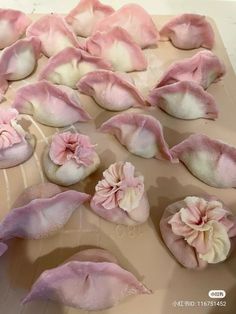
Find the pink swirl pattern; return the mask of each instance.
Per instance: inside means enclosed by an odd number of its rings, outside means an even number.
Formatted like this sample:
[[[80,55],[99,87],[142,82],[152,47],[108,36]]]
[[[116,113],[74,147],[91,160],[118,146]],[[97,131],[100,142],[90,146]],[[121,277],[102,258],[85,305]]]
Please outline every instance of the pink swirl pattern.
[[[20,143],[22,140],[22,138],[11,125],[5,124],[1,125],[0,126],[0,150],[5,149],[11,147],[15,144]]]
[[[144,193],[144,180],[143,176],[135,176],[135,168],[131,163],[127,162],[119,162],[114,164],[113,164],[103,173],[104,179],[99,181],[95,189],[96,191],[94,198],[94,202],[97,204],[101,204],[105,209],[112,209],[116,207],[119,207],[126,211],[130,211],[137,207]]]
[[[225,210],[222,203],[216,200],[210,200],[208,201],[202,198],[194,197],[187,197],[184,201],[187,206],[182,208],[168,221],[174,234],[184,237],[188,244],[195,248],[200,257],[209,262],[212,263],[218,262],[226,258],[230,248],[230,243],[228,233],[227,233],[233,225],[232,221],[228,219],[229,212]]]
[[[57,134],[53,136],[49,152],[49,156],[54,163],[58,165],[62,165],[66,163],[66,162],[70,160],[74,160],[79,166],[83,165],[84,166],[90,166],[93,162],[93,156],[95,151],[94,147],[91,143],[89,137],[78,133],[73,133],[68,131],[63,133]]]
[[[13,145],[21,142],[22,141],[22,137],[17,131],[13,124],[16,120],[18,114],[17,110],[13,109],[9,109],[5,110],[4,109],[0,109],[0,150],[6,149],[13,146]]]

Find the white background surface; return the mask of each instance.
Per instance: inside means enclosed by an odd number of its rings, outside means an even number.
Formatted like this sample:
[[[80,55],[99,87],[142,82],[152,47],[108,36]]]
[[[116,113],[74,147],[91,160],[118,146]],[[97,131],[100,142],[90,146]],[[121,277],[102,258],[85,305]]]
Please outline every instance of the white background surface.
[[[101,0],[103,3],[111,5],[116,9],[117,9],[124,4],[134,2],[141,5],[151,14],[177,14],[189,12],[203,14],[207,15],[214,19],[220,32],[232,64],[236,73],[236,0],[230,0],[226,1],[220,0],[111,0],[113,1],[105,0]],[[0,7],[7,8],[7,7],[21,10],[27,13],[47,13],[51,12],[66,13],[74,7],[80,0],[0,0]]]

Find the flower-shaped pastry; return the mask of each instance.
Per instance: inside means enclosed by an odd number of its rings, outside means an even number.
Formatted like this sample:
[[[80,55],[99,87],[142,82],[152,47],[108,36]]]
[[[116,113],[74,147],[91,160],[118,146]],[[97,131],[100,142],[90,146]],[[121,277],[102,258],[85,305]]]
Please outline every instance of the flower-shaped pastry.
[[[13,109],[0,109],[0,168],[7,168],[15,166],[25,161],[32,155],[34,150],[35,140],[30,134],[25,132],[23,128],[18,124],[18,114],[17,110]]]
[[[95,194],[92,199],[90,204],[93,211],[105,219],[112,222],[129,225],[139,224],[145,222],[149,216],[149,204],[144,189],[144,177],[135,173],[135,168],[130,162],[118,162],[111,165],[108,169],[103,172],[103,179],[99,181],[95,188]]]
[[[95,150],[95,145],[91,144],[89,137],[79,133],[74,133],[67,131],[69,132],[60,133],[53,136],[52,141],[49,148],[46,149],[44,155],[43,164],[45,173],[49,180],[53,182],[64,186],[68,186],[76,183],[82,180],[88,176],[95,171],[98,167],[100,163],[100,159]]]
[[[209,263],[213,264],[224,261],[227,257],[230,251],[231,245],[231,240],[229,239],[236,235],[235,228],[236,221],[232,216],[231,212],[219,201],[212,197],[210,198],[202,198],[191,196],[168,206],[164,213],[160,223],[160,228],[164,241],[172,253],[181,264],[188,268],[203,268]]]

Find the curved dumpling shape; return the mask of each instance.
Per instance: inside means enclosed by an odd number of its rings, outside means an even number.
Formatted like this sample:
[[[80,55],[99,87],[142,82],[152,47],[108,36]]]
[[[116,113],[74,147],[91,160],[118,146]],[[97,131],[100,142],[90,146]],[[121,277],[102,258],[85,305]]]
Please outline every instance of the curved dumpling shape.
[[[200,85],[206,90],[210,84],[219,80],[225,73],[225,68],[224,64],[220,61],[216,55],[209,51],[201,51],[197,53],[192,57],[182,60],[175,62],[171,65],[169,67],[160,80],[156,87],[160,87],[162,86],[171,84],[180,81],[194,81]]]
[[[94,28],[99,22],[110,15],[116,11],[110,6],[102,4],[99,0],[80,0],[79,4],[73,9],[69,13],[65,18],[67,23],[72,26],[73,30],[78,36],[87,37],[91,36]]]
[[[229,188],[236,187],[236,148],[225,143],[219,140],[214,140],[202,134],[195,134],[190,136],[185,140],[172,148],[171,153],[173,157],[182,161],[192,174],[202,181],[211,186],[221,188]]]
[[[93,97],[97,104],[99,104],[102,108],[113,111],[121,111],[127,109],[131,107],[142,107],[146,106],[144,98],[135,86],[130,82],[129,82],[122,76],[120,74],[105,70],[96,70],[98,71],[91,72],[87,74],[81,78],[77,85],[78,90],[82,93],[87,95]]]
[[[7,9],[0,9],[0,49],[2,49],[7,47],[11,45],[19,39],[24,34],[26,29],[29,25],[31,22],[30,18],[26,16],[23,12],[17,10]]]
[[[115,258],[107,251],[100,249],[90,249],[78,253],[73,256],[63,264],[53,269],[47,270],[43,272],[34,284],[30,292],[23,301],[23,304],[38,299],[45,299],[64,304],[64,305],[86,310],[100,310],[109,308],[114,306],[124,298],[130,295],[145,294],[150,294],[151,291],[138,281],[135,276],[118,265]]]
[[[117,71],[129,72],[134,71],[142,71],[147,69],[147,62],[145,56],[143,52],[136,42],[131,37],[128,32],[120,27],[115,27],[105,32],[96,32],[92,37],[88,38],[85,44],[87,51],[92,55],[104,58],[108,62],[112,65],[113,69]]]
[[[13,109],[0,109],[0,169],[12,167],[20,164],[24,162],[29,159],[32,155],[34,151],[35,142],[35,138],[28,133],[24,131],[24,130],[18,123],[19,116],[17,110]]]
[[[93,56],[80,49],[70,48],[65,48],[65,49],[49,59],[48,62],[41,72],[39,76],[39,80],[45,79],[55,84],[64,85],[76,89],[76,84],[81,77],[89,72],[94,71],[98,69],[102,69],[111,70],[111,66],[101,58]]]
[[[26,32],[26,36],[33,36],[39,38],[41,42],[41,47],[42,51],[45,56],[50,57],[58,53],[64,49],[68,47],[73,47],[80,48],[82,47],[79,43],[74,33],[70,29],[66,23],[63,17],[56,14],[51,14],[49,15],[45,15],[40,18],[29,26]]]
[[[39,59],[40,55],[40,41],[36,38],[33,37],[29,38],[21,39],[9,47],[5,48],[2,53],[0,57],[0,89],[2,93],[5,93],[8,87],[7,81],[12,81],[19,80],[23,79],[31,74],[34,70],[37,64],[37,60]]]
[[[216,119],[218,116],[218,109],[215,101],[213,96],[204,90],[203,88],[193,81],[180,81],[175,83],[157,88],[151,90],[148,96],[147,101],[153,106],[157,106],[172,116],[177,118],[190,120],[191,119],[205,118],[210,119]]]
[[[171,155],[167,144],[164,139],[162,126],[159,121],[150,115],[140,114],[133,112],[126,112],[117,115],[104,122],[100,128],[100,131],[114,135],[127,150],[133,154],[137,155],[144,158],[152,158],[172,160],[172,156]]]
[[[214,44],[214,32],[210,23],[207,21],[205,16],[196,14],[183,14],[173,18],[168,22],[164,25],[160,31],[160,35],[162,40],[169,39],[175,47],[182,49],[193,49],[201,47],[212,49]]]
[[[77,92],[70,88],[65,86],[56,86],[46,81],[40,81],[35,83],[27,85],[17,90],[12,106],[18,110],[21,113],[33,115],[35,120],[43,124],[54,127],[64,127],[79,121],[87,121],[91,118],[80,103],[80,100]]]
[[[235,227],[236,221],[231,212],[222,202],[213,197],[203,197],[189,196],[182,200],[171,204],[166,208],[160,221],[160,230],[165,244],[180,264],[187,268],[194,269],[200,269],[204,268],[209,264],[215,264],[223,261],[228,257],[231,246],[231,238],[236,237]]]
[[[111,15],[102,20],[93,31],[100,31],[102,32],[107,31],[112,28],[117,26],[121,27],[127,31],[138,45],[142,48],[144,48],[152,45],[156,45],[159,38],[159,34],[155,25],[150,15],[140,6],[136,4],[128,4],[123,6],[118,10]]]
[[[77,208],[86,201],[90,199],[90,195],[72,190],[63,191],[56,185],[49,183],[45,183],[33,186],[26,189],[13,206],[13,208],[7,215],[0,224],[0,240],[5,241],[15,237],[26,239],[38,239],[47,237],[56,232],[64,226]]]
[[[43,158],[43,165],[44,171],[49,180],[60,185],[67,186],[74,184],[82,180],[91,174],[97,169],[100,164],[100,160],[98,155],[95,150],[95,145],[92,145],[89,137],[79,133],[73,133],[68,131],[68,132],[61,133],[57,134],[52,137],[52,141],[48,148],[46,148]]]
[[[143,223],[148,219],[150,211],[149,203],[144,188],[144,177],[136,172],[134,166],[128,162],[117,162],[109,166],[109,168],[103,172],[103,179],[98,182],[95,188],[95,193],[90,204],[92,210],[98,215],[107,220],[118,224],[131,225],[135,225]]]

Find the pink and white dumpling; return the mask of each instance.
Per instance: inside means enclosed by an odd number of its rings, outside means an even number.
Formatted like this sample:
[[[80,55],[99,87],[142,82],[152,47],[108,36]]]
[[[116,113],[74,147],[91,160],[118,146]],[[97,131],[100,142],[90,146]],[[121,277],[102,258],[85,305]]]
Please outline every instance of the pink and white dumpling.
[[[173,158],[178,159],[183,162],[190,172],[196,177],[207,184],[214,187],[221,188],[229,188],[236,187],[236,148],[219,140],[212,139],[202,134],[195,134],[190,136],[182,142],[171,148],[171,153]]]
[[[145,56],[143,52],[136,42],[131,37],[128,32],[120,27],[115,27],[107,31],[101,32],[99,31],[89,38],[87,40],[85,44],[86,50],[92,55],[102,58],[111,64],[113,69],[117,71],[127,72],[136,71],[142,71],[147,69],[147,62]]]
[[[26,239],[39,239],[48,237],[63,228],[75,210],[79,208],[82,204],[90,199],[90,195],[72,190],[63,191],[61,188],[54,184],[50,183],[44,183],[32,186],[28,188],[19,196],[10,212],[6,216],[0,224],[0,238],[3,242],[16,237]]]
[[[33,36],[38,38],[41,42],[41,47],[42,51],[45,56],[50,57],[58,53],[64,49],[70,47],[80,48],[82,47],[72,30],[68,26],[63,17],[56,14],[52,14],[48,15],[44,15],[28,27],[26,33],[27,36]]]
[[[111,65],[109,64],[101,58],[93,56],[82,50],[71,47],[64,49],[56,55],[50,58],[47,63],[42,70],[39,75],[39,80],[45,79],[55,84],[61,85],[65,85],[72,88],[76,89],[76,85],[82,76],[92,71],[99,69],[111,70]]]
[[[134,112],[124,112],[126,113],[121,113],[111,118],[102,124],[100,128],[100,132],[109,133],[115,136],[122,145],[131,153],[144,158],[151,158],[164,159],[172,161],[172,157],[169,150],[168,146],[164,138],[162,126],[160,122],[152,116],[138,113]]]
[[[203,269],[209,264],[215,264],[225,261],[228,257],[232,248],[232,238],[236,236],[236,220],[229,209],[220,201],[213,197],[203,197],[189,196],[184,199],[169,205],[165,210],[160,221],[160,229],[164,242],[177,261],[185,267],[192,269]]]
[[[99,0],[81,0],[76,7],[72,9],[66,17],[66,21],[73,29],[77,36],[88,37],[92,35],[93,30],[98,23],[105,18],[112,14],[115,10],[110,6],[102,4]]]
[[[96,70],[98,71],[91,72],[85,75],[81,78],[77,84],[77,87],[80,92],[89,96],[93,97],[97,104],[101,106],[102,108],[113,111],[121,111],[127,109],[131,107],[144,107],[146,106],[144,98],[135,86],[122,75],[119,73],[115,73],[111,71],[103,70]]]
[[[24,35],[26,29],[29,25],[31,22],[30,18],[26,16],[23,12],[17,10],[7,9],[0,9],[0,49],[6,48],[14,43]]]
[[[0,108],[0,169],[8,168],[13,167],[22,163],[29,159],[32,155],[34,151],[35,143],[35,137],[26,132],[21,126],[18,122],[19,116],[17,110],[13,109],[4,109]]]
[[[144,177],[136,171],[134,166],[129,162],[116,162],[103,172],[103,178],[97,184],[95,188],[95,193],[90,202],[91,209],[99,216],[109,221],[117,224],[132,225],[142,224],[149,218],[150,208],[144,185]]]
[[[196,14],[183,14],[173,18],[162,27],[160,31],[160,35],[162,40],[170,40],[175,47],[182,49],[193,49],[202,47],[212,49],[214,44],[214,32],[210,23],[207,21],[205,16]]]
[[[46,175],[49,180],[60,185],[64,186],[68,186],[79,182],[84,179],[95,171],[96,171],[100,163],[100,159],[95,149],[95,145],[92,144],[89,137],[85,135],[78,133],[74,133],[67,131],[68,132],[59,133],[54,135],[50,144],[45,150],[43,158],[43,168]]]
[[[43,124],[54,127],[64,127],[79,121],[87,121],[91,119],[90,115],[86,112],[81,103],[77,92],[69,87],[63,86],[56,86],[47,81],[40,81],[35,83],[29,84],[17,90],[15,96],[12,106],[17,109],[20,113],[28,114],[33,116],[35,120]]]
[[[0,91],[1,97],[5,93],[8,87],[8,81],[14,81],[23,79],[30,75],[34,70],[37,64],[37,60],[39,59],[40,55],[40,41],[36,38],[33,37],[29,38],[21,39],[9,47],[5,48],[2,52],[0,56]]]
[[[98,23],[93,32],[99,31],[104,32],[114,27],[121,27],[129,33],[133,39],[141,48],[145,48],[149,46],[156,45],[159,39],[159,34],[157,29],[151,17],[142,7],[137,4],[131,3],[133,4],[128,4],[123,6],[118,10]]]
[[[167,113],[172,116],[180,119],[184,119],[188,120],[201,118],[214,119],[218,118],[218,109],[215,101],[213,96],[207,92],[198,84],[193,81],[180,81],[169,85],[165,85],[161,87],[152,89],[147,97],[147,101],[153,106],[157,106],[163,110]]]
[[[206,90],[210,84],[219,81],[226,71],[223,62],[215,55],[210,51],[203,50],[197,53],[192,57],[172,63],[161,78],[156,87],[167,85],[180,81],[193,81],[199,84]]]
[[[64,305],[88,311],[96,311],[111,308],[128,296],[142,294],[151,294],[152,292],[141,283],[134,275],[118,265],[118,261],[112,254],[105,250],[101,249],[88,249],[80,252],[74,255],[62,264],[55,268],[44,271],[39,277],[33,285],[30,292],[23,301],[23,304],[36,300],[47,300],[60,303]]]

